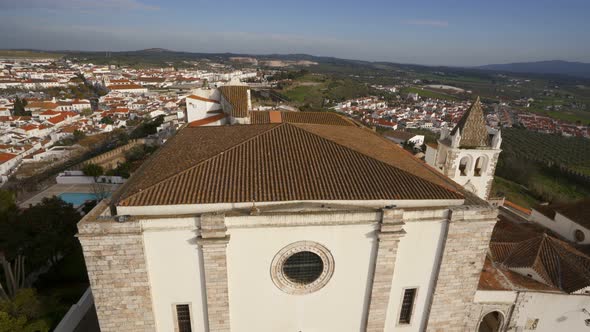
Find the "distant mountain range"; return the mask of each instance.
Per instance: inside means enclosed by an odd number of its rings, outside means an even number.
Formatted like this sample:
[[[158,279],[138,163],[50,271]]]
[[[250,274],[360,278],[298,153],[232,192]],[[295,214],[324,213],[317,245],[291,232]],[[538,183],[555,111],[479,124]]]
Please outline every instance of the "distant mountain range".
[[[254,57],[260,60],[289,60],[294,61],[305,60],[312,61],[327,65],[340,67],[344,71],[359,67],[369,70],[385,70],[403,71],[407,70],[420,72],[431,71],[451,72],[457,74],[466,73],[482,75],[489,75],[495,72],[516,73],[538,75],[550,75],[560,79],[575,80],[590,80],[590,63],[572,62],[557,60],[500,64],[493,64],[475,67],[464,67],[434,66],[410,64],[405,64],[381,61],[377,62],[347,59],[325,56],[317,56],[306,54],[250,54],[228,53],[206,53],[177,51],[160,48],[149,48],[135,51],[120,51],[116,52],[104,51],[77,51],[73,50],[45,51],[31,49],[11,50],[0,50],[0,56],[25,56],[19,53],[28,53],[40,56],[50,54],[83,57],[92,62],[102,63],[109,59],[117,58],[123,62],[135,63],[140,62],[146,62],[156,64],[164,62],[187,61],[203,59],[218,60],[227,60],[231,57]]]
[[[590,78],[590,63],[572,62],[557,60],[552,60],[548,61],[526,62],[503,64],[493,64],[477,67],[478,69],[498,71],[521,73],[546,74],[552,74],[565,75],[586,78]]]

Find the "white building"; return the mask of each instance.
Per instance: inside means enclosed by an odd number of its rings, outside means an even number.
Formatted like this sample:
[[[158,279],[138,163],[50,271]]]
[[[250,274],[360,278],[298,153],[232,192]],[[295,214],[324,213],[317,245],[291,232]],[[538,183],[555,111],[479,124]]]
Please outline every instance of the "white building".
[[[102,331],[392,331],[461,330],[474,328],[480,317],[468,317],[468,310],[473,302],[491,231],[496,221],[497,210],[442,175],[432,171],[395,144],[332,113],[256,113],[257,125],[186,127],[169,140],[113,197],[110,203],[102,202],[78,224],[79,232]]]
[[[227,124],[243,124],[250,123],[250,113],[252,109],[250,90],[248,86],[235,80],[228,84],[215,89],[199,89],[193,90],[192,94],[186,97],[187,117],[187,121],[193,126],[209,126]]]
[[[586,245],[590,244],[590,199],[584,199],[577,202],[568,204],[557,204],[546,206],[540,206],[533,209],[529,219],[553,231],[569,241],[573,243],[577,243],[581,245]]]

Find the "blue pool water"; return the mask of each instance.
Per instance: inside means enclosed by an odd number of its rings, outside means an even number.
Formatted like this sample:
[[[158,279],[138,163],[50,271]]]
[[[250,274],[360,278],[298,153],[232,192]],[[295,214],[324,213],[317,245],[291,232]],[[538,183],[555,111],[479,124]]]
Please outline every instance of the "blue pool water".
[[[82,205],[85,201],[90,200],[96,200],[96,194],[92,193],[63,193],[59,195],[59,198],[68,203],[70,203],[75,207]],[[107,195],[110,196],[110,194]]]

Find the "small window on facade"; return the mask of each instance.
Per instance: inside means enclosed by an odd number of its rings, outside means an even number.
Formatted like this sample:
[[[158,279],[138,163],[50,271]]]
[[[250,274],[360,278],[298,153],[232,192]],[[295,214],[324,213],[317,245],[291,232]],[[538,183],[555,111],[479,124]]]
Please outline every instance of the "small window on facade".
[[[463,157],[460,161],[459,166],[460,175],[462,176],[466,176],[467,167],[468,159],[467,157]]]
[[[178,304],[180,305],[176,305],[177,323],[178,327],[178,332],[192,332],[191,320],[190,315],[190,309],[188,304]]]
[[[416,292],[416,288],[411,288],[409,289],[405,289],[404,291],[401,308],[399,320],[399,324],[409,324],[411,320],[412,313]]]

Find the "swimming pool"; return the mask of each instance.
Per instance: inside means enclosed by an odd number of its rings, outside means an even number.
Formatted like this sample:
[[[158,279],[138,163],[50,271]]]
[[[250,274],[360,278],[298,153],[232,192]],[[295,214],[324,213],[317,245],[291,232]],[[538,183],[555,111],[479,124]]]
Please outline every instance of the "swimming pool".
[[[58,197],[64,201],[68,203],[70,203],[75,207],[82,205],[85,202],[89,200],[96,200],[97,196],[93,193],[63,193],[58,196]],[[110,197],[110,193],[106,195]]]

